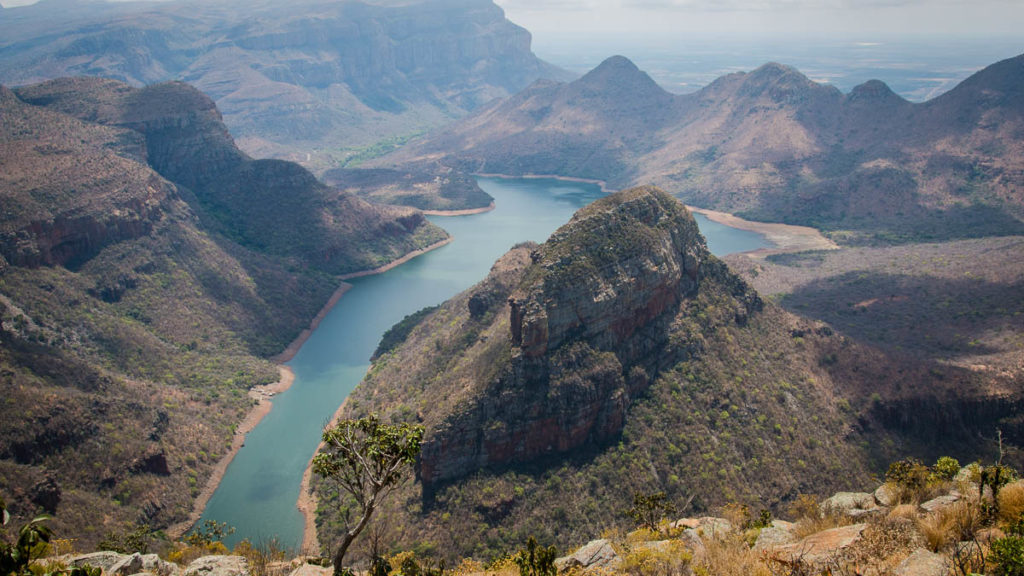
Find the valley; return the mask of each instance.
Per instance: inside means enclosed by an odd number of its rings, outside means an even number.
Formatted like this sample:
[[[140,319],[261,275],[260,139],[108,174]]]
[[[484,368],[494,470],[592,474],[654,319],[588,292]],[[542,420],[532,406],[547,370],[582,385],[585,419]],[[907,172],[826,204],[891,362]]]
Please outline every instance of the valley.
[[[869,540],[845,558],[872,561],[868,574],[908,574],[893,566],[926,550],[950,569],[971,541],[978,547],[971,573],[1005,574],[997,543],[1024,536],[1009,494],[1024,493],[1024,418],[1024,54],[969,70],[942,56],[963,38],[927,56],[920,48],[881,56],[882,43],[826,47],[792,66],[766,57],[749,70],[710,77],[702,53],[744,59],[759,41],[661,57],[695,64],[675,78],[704,78],[700,87],[665,89],[666,69],[644,70],[627,57],[587,54],[592,69],[563,70],[535,55],[532,34],[505,16],[526,6],[505,0],[304,0],[121,2],[47,0],[0,12],[0,503],[15,523],[0,531],[0,560],[8,561],[11,528],[42,512],[62,539],[48,551],[158,551],[162,558],[104,557],[106,575],[194,576],[197,555],[234,551],[248,559],[222,576],[323,576],[331,568],[283,562],[289,554],[331,555],[359,507],[309,465],[327,422],[371,416],[424,429],[407,481],[374,506],[374,521],[337,568],[375,568],[375,576],[438,576],[461,561],[457,574],[515,575],[510,553],[532,538],[565,552],[588,542],[626,563],[597,569],[638,576],[799,573],[800,562],[755,554],[762,535],[790,540],[766,544],[772,555],[833,529]],[[676,505],[678,522],[635,531],[642,496]],[[863,55],[835,77],[824,74],[834,49]],[[716,515],[734,521],[723,567]],[[874,65],[887,67],[889,84],[862,76]],[[814,530],[772,520],[780,515],[810,522]],[[1015,45],[1001,36],[987,50]]]

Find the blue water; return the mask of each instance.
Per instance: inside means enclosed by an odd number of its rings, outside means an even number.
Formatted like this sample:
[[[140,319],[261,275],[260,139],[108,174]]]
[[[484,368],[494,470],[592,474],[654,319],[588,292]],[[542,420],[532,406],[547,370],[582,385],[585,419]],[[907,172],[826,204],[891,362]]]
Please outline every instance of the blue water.
[[[304,519],[296,508],[302,474],[319,441],[321,430],[367,371],[371,355],[384,332],[403,317],[426,306],[438,304],[483,279],[494,262],[518,241],[543,241],[581,207],[603,195],[596,185],[545,179],[511,180],[480,178],[480,186],[495,198],[495,210],[471,216],[429,218],[454,236],[453,242],[385,273],[350,281],[353,285],[289,364],[296,376],[292,388],[274,398],[272,410],[249,435],[208,504],[202,518],[230,524],[237,531],[224,541],[230,547],[245,537],[256,545],[274,539],[286,548],[300,549]],[[751,250],[769,245],[761,235],[720,225],[695,215],[713,254]]]

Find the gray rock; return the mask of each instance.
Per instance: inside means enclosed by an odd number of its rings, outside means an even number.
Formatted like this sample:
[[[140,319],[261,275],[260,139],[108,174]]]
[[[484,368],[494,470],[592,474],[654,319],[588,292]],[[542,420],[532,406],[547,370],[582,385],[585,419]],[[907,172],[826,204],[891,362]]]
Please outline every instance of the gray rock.
[[[709,517],[703,517],[699,519],[698,534],[705,538],[722,538],[726,536],[735,529],[729,520],[723,518]]]
[[[781,546],[776,549],[780,557],[804,563],[815,568],[820,564],[832,559],[838,554],[860,541],[867,524],[861,523],[822,531],[811,535],[797,542]]]
[[[890,509],[885,507],[876,506],[868,509],[853,509],[846,512],[847,516],[859,521],[865,521],[872,517],[886,515]]]
[[[679,540],[683,541],[685,545],[689,548],[693,556],[695,562],[703,559],[706,555],[706,548],[703,541],[695,528],[688,528],[679,536]]]
[[[143,571],[143,560],[141,554],[135,553],[127,556],[123,556],[116,562],[104,571],[109,576],[129,576]]]
[[[950,565],[945,557],[922,548],[919,548],[901,563],[894,572],[894,576],[945,576],[949,573]]]
[[[887,482],[877,488],[874,493],[874,499],[877,504],[881,506],[888,507],[894,506],[897,502],[899,490],[894,484]]]
[[[793,533],[794,524],[780,521],[773,521],[772,526],[766,527],[761,529],[752,549],[757,552],[774,548],[795,542],[796,538]]]
[[[71,559],[70,564],[76,567],[89,566],[102,569],[104,573],[109,574],[112,566],[123,560],[124,556],[118,553],[109,551],[103,551],[77,556]]]
[[[933,512],[950,506],[961,499],[961,495],[956,492],[952,492],[949,494],[940,496],[921,504],[920,508],[927,512]]]
[[[954,476],[953,480],[958,483],[965,482],[973,482],[974,475],[978,472],[978,464],[972,464],[961,468],[959,472]]]
[[[192,562],[185,570],[183,576],[248,576],[249,572],[246,559],[239,556],[223,556],[213,555],[199,558]]]
[[[557,559],[555,563],[559,571],[575,568],[581,568],[585,570],[592,568],[600,568],[617,569],[621,561],[608,539],[601,539],[592,541],[585,545],[569,556]]]
[[[143,565],[143,571],[158,576],[179,576],[182,571],[181,567],[173,563],[164,561],[155,554],[148,554],[141,557]]]
[[[839,492],[822,502],[819,507],[822,514],[846,514],[853,510],[863,510],[875,507],[875,499],[873,495],[865,492]]]

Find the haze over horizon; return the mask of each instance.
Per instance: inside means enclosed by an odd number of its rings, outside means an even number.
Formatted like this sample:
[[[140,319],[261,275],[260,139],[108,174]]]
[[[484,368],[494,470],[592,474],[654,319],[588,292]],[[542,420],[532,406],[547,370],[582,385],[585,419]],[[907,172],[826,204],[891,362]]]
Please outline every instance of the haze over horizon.
[[[855,38],[868,43],[883,38],[937,35],[984,38],[1003,36],[1019,37],[1024,18],[1024,4],[1015,0],[977,0],[970,2],[955,0],[496,0],[511,20],[531,31],[537,41],[544,43],[555,37],[580,40],[641,35],[648,40],[678,39],[682,36],[784,38],[796,35],[802,38]],[[8,8],[35,4],[39,0],[0,0],[0,6]]]

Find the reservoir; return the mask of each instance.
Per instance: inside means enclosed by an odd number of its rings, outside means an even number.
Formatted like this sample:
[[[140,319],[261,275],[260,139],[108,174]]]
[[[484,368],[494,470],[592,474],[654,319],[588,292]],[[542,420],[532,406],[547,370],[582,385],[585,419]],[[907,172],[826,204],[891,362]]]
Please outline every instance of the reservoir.
[[[258,546],[274,540],[281,546],[298,552],[302,539],[303,517],[296,507],[303,472],[319,442],[322,429],[369,368],[369,359],[384,332],[405,316],[427,306],[436,305],[485,278],[493,263],[516,243],[528,240],[542,242],[580,208],[604,195],[597,185],[548,179],[509,179],[479,178],[479,185],[495,199],[495,210],[481,214],[455,217],[431,216],[429,220],[449,231],[455,241],[382,274],[350,280],[353,286],[334,307],[288,365],[296,373],[293,387],[273,398],[273,409],[249,435],[207,506],[201,519],[228,523],[237,531],[223,541],[230,548],[243,538]],[[724,226],[694,214],[712,252],[719,255],[771,246],[761,235]]]

